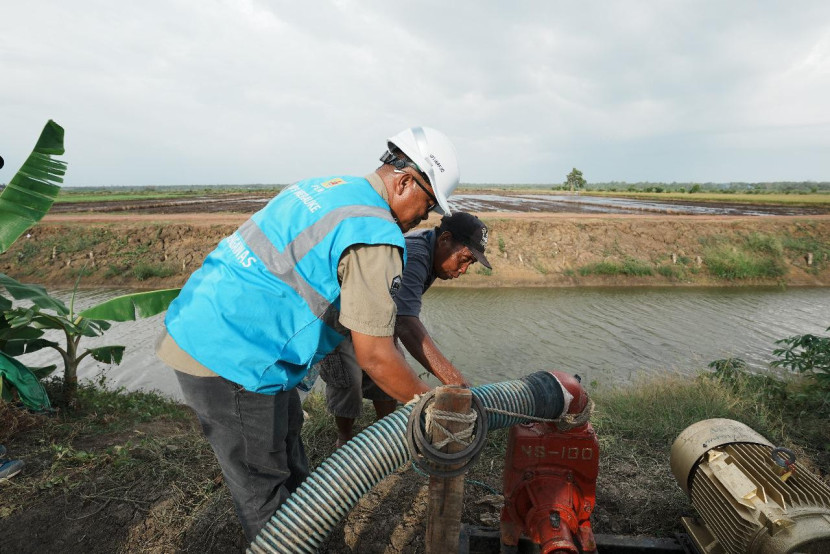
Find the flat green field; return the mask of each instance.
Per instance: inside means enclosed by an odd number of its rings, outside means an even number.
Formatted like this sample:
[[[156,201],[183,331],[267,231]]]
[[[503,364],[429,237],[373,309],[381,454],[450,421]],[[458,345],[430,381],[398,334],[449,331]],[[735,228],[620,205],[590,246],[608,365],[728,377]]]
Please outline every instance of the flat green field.
[[[272,195],[281,189],[282,185],[265,186],[253,186],[189,187],[180,187],[160,188],[152,187],[144,189],[138,188],[89,189],[73,190],[69,188],[62,188],[55,202],[59,203],[114,202],[119,201],[137,201],[221,195],[259,193]]]
[[[617,197],[637,199],[646,199],[666,201],[708,202],[717,203],[766,204],[795,205],[830,205],[830,194],[826,193],[791,194],[780,193],[760,194],[745,194],[705,192],[690,194],[691,193],[669,192],[658,193],[630,192],[583,191],[579,194],[586,195],[608,197]]]

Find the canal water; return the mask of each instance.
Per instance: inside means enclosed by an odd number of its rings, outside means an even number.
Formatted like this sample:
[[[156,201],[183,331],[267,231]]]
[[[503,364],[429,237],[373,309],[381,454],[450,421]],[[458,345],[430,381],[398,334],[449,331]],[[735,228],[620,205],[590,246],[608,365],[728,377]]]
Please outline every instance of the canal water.
[[[471,289],[434,287],[425,295],[422,320],[446,356],[476,385],[516,378],[540,370],[561,370],[580,374],[588,382],[609,385],[629,383],[639,376],[671,372],[690,376],[717,358],[740,357],[756,369],[767,369],[777,339],[803,333],[824,334],[830,323],[830,288],[769,289],[747,288],[622,288],[618,289],[544,288]],[[177,399],[181,397],[174,375],[152,353],[164,314],[135,322],[115,323],[103,338],[83,339],[82,346],[125,345],[127,349],[121,366],[109,366],[87,358],[78,371],[81,379],[98,379],[102,374],[108,387],[155,390]],[[128,291],[82,291],[76,303],[82,308]],[[30,366],[57,362],[53,351],[49,349],[22,357]],[[409,358],[419,372],[424,370]]]

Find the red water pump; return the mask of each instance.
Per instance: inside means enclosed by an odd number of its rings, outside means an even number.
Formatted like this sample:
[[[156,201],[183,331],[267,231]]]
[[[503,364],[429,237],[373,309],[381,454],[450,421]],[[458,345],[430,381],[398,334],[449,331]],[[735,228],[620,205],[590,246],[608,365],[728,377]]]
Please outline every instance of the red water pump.
[[[561,430],[553,423],[532,423],[514,426],[510,431],[504,473],[504,493],[505,503],[501,517],[502,553],[514,552],[523,534],[540,546],[542,554],[587,553],[596,551],[596,545],[589,517],[594,509],[596,484],[599,466],[599,444],[592,426],[587,421],[568,430]],[[553,373],[573,397],[568,414],[583,414],[590,399],[577,377],[557,371]]]

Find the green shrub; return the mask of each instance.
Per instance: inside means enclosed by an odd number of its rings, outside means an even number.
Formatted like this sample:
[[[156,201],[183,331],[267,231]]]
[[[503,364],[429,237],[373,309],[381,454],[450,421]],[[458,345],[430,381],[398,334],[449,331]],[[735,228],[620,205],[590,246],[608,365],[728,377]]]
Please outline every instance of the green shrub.
[[[795,256],[805,256],[809,253],[813,253],[813,264],[812,268],[815,272],[825,267],[830,256],[830,244],[824,243],[811,236],[801,237],[794,237],[787,235],[781,241],[783,249]]]
[[[140,262],[132,268],[131,273],[136,279],[140,281],[155,277],[164,278],[175,274],[176,270],[168,265],[162,264],[151,264]]]
[[[685,273],[681,267],[677,267],[670,265],[661,265],[656,267],[657,273],[667,278],[672,279],[682,279],[685,275]]]
[[[618,275],[622,273],[622,267],[617,263],[610,261],[604,261],[582,266],[577,269],[578,273],[583,276],[594,275]]]
[[[751,372],[746,362],[740,358],[728,358],[713,361],[707,366],[714,371],[706,377],[717,380],[721,384],[727,386],[735,393],[749,393],[754,397],[759,399],[772,406],[781,406],[787,398],[787,382],[769,374],[760,374]]]
[[[623,262],[622,273],[626,275],[641,276],[653,275],[651,264],[632,258],[628,258]]]
[[[742,250],[733,250],[728,247],[717,247],[704,250],[704,260],[710,272],[717,277],[724,279],[733,280],[757,278],[777,278],[783,276],[786,272],[786,268],[781,260],[773,258],[754,256]]]
[[[66,253],[71,254],[81,252],[86,253],[93,250],[99,244],[107,240],[108,230],[100,228],[90,228],[81,233],[60,235],[51,237],[43,240],[42,249],[46,251],[51,251],[53,247],[59,253]]]
[[[107,278],[111,278],[120,276],[129,271],[129,268],[126,266],[121,266],[113,264],[109,264],[106,271],[104,276]]]
[[[754,252],[766,254],[774,256],[779,256],[783,255],[783,248],[781,243],[778,238],[760,233],[754,232],[743,239],[747,249]]]
[[[782,277],[786,272],[786,267],[783,255],[783,248],[777,238],[758,233],[753,233],[749,235],[733,238],[722,236],[713,236],[702,238],[701,242],[704,246],[703,258],[709,271],[716,277],[729,280],[752,279],[774,279]]]
[[[642,276],[652,275],[653,271],[650,264],[634,258],[626,258],[622,263],[606,260],[579,267],[577,271],[581,276],[594,275],[619,275]]]
[[[791,371],[804,374],[815,380],[830,401],[830,337],[806,334],[789,337],[776,341],[778,345],[786,345],[782,348],[776,349],[772,353],[780,358],[770,364],[775,367],[783,367]],[[830,327],[826,330],[830,331]]]
[[[17,259],[18,263],[23,264],[30,262],[34,257],[40,250],[37,244],[32,241],[25,241],[17,254]]]

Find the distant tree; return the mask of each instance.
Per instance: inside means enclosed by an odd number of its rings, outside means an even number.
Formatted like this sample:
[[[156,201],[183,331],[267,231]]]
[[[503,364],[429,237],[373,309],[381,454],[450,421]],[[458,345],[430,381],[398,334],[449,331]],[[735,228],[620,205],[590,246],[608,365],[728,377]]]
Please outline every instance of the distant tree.
[[[701,192],[701,187],[699,184],[695,184],[689,189],[689,193],[691,193],[692,194]]]
[[[571,191],[578,190],[586,186],[587,182],[583,177],[583,173],[574,167],[572,171],[567,176],[565,184]]]

